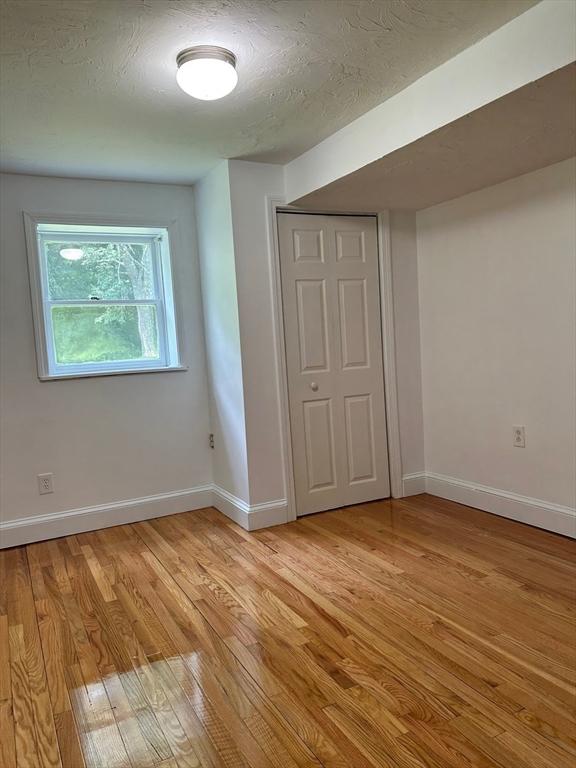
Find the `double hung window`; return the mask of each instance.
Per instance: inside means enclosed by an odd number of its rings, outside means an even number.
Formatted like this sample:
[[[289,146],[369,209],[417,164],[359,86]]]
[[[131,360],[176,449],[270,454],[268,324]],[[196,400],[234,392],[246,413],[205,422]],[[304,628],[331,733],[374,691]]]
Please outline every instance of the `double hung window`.
[[[129,227],[70,224],[32,220],[29,216],[29,254],[40,376],[46,378],[179,368],[179,361],[172,284],[168,231],[164,228]]]

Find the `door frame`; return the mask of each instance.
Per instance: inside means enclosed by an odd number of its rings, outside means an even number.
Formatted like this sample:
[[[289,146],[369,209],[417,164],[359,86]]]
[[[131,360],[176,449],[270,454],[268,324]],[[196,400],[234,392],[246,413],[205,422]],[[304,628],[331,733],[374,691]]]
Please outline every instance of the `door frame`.
[[[391,252],[390,239],[389,212],[344,212],[305,210],[289,206],[282,197],[267,195],[266,200],[266,217],[267,225],[270,291],[273,310],[273,330],[276,368],[277,396],[280,407],[280,426],[284,481],[287,503],[287,521],[297,520],[295,484],[292,451],[292,438],[289,412],[288,375],[286,359],[285,335],[280,264],[280,255],[277,217],[278,211],[314,215],[322,214],[337,215],[371,216],[377,218],[377,234],[380,294],[380,312],[383,353],[383,366],[388,456],[391,498],[401,498],[403,494],[396,365]]]

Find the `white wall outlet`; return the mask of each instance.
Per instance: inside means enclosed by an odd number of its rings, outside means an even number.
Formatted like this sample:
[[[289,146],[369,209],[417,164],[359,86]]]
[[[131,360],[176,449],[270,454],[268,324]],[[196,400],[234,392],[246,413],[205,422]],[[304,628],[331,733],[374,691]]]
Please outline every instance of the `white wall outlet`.
[[[54,492],[53,483],[53,473],[46,473],[44,474],[40,474],[37,476],[38,488],[40,495],[49,494]]]
[[[514,447],[525,448],[525,427],[521,425],[514,425],[513,428],[513,443]]]

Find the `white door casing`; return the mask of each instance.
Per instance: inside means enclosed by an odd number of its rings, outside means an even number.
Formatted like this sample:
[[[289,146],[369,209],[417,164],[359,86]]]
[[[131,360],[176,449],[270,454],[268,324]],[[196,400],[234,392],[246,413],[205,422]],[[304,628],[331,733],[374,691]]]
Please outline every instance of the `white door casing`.
[[[340,216],[278,212],[278,227],[292,445],[297,513],[301,515],[390,496],[383,373],[377,229],[377,218],[367,216]]]

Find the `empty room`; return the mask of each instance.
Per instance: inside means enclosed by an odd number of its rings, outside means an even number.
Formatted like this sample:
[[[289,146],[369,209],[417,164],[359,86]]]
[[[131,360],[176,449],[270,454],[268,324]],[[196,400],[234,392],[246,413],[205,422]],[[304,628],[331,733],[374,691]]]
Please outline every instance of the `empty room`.
[[[576,763],[576,0],[0,0],[0,768],[572,768]]]

